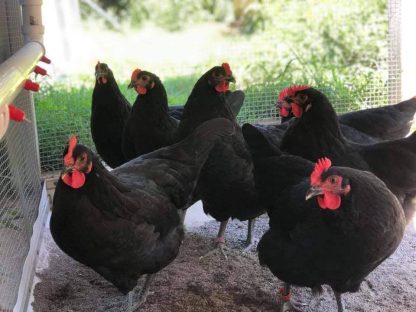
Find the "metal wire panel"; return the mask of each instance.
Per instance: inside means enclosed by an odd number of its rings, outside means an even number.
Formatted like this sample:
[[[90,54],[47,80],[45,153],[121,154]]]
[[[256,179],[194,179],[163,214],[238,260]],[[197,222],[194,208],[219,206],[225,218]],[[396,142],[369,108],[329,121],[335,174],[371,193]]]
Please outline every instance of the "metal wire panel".
[[[6,134],[0,142],[0,266],[0,311],[12,311],[16,301],[23,267],[29,247],[32,234],[32,227],[37,217],[41,190],[41,182],[39,160],[36,142],[35,124],[25,123],[16,124],[12,122]],[[6,59],[22,46],[23,40],[21,33],[21,15],[19,1],[0,1],[0,63]],[[28,92],[24,90],[13,103],[24,110],[28,119],[34,121],[34,111],[31,96]]]
[[[398,102],[401,98],[401,0],[395,0],[393,1],[389,1],[388,6],[389,27],[388,46],[389,47],[388,54],[388,81],[387,85],[389,98],[389,101],[393,103]]]
[[[400,71],[400,16],[401,0],[389,0],[388,5],[388,11],[382,22],[384,26],[388,21],[389,29],[384,42],[380,59],[374,61],[371,70],[371,75],[364,91],[360,93],[360,97],[351,98],[351,94],[356,91],[344,81],[344,93],[335,92],[331,81],[321,85],[314,85],[327,94],[338,113],[391,104],[399,102],[401,94]],[[64,107],[57,105],[51,106],[47,113],[39,114],[38,124],[42,172],[61,170],[62,151],[70,133],[78,133],[84,143],[93,147],[89,126],[90,108],[80,105],[77,97],[80,92],[88,92],[81,88],[78,93],[74,92],[70,94],[72,103],[70,107]],[[173,64],[167,64],[161,65],[161,75],[167,67],[173,72],[183,76],[193,73],[197,76],[213,65],[217,65],[219,61],[229,61],[238,82],[247,75],[246,73],[260,66],[266,69],[271,76],[275,77],[279,75],[278,70],[282,70],[281,64],[275,68],[267,62],[272,59],[279,47],[280,38],[278,33],[268,33],[264,35],[254,36],[253,41],[246,43],[252,47],[260,47],[254,52],[249,47],[245,49],[240,45],[236,45],[236,49],[231,42],[225,47],[213,46],[213,60],[207,64],[194,64],[195,68],[179,68]],[[275,81],[270,81],[266,84],[254,85],[256,81],[265,79],[254,78],[243,82],[246,99],[243,107],[238,117],[239,122],[264,123],[280,120],[275,106],[278,92],[287,85],[280,85]],[[57,97],[54,101],[58,104],[61,100]],[[371,29],[372,25],[362,25]],[[53,115],[53,122],[49,117]],[[381,31],[376,26],[376,31]],[[175,105],[184,103],[174,103]]]

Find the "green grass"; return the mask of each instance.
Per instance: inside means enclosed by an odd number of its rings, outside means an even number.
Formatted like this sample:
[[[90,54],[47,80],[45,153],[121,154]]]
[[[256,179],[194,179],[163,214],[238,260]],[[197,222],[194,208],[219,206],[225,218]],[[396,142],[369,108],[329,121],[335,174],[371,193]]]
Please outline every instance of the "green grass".
[[[68,138],[73,133],[77,134],[83,143],[93,148],[90,129],[90,117],[91,101],[94,82],[85,79],[75,85],[62,83],[43,87],[42,91],[35,96],[41,165],[43,171],[59,170],[61,166],[62,153]],[[328,73],[316,71],[313,80],[308,77],[301,81],[294,81],[298,83],[308,83],[319,88],[326,93],[339,113],[360,109],[367,103],[379,105],[387,104],[387,90],[381,78],[376,75],[364,76],[358,76],[346,84],[335,71]],[[277,113],[274,107],[279,90],[294,83],[288,78],[282,77],[275,83],[265,82],[245,87],[246,98],[245,103],[238,117],[239,123],[274,119]],[[199,77],[195,75],[168,77],[163,81],[168,94],[169,105],[183,105],[186,101],[189,94],[194,84]],[[119,87],[128,100],[133,103],[136,96],[135,92],[127,89],[127,82],[120,82]],[[369,93],[372,89],[371,98],[369,98]],[[374,97],[378,102],[374,104]]]
[[[73,133],[77,134],[82,142],[90,147],[94,146],[91,138],[90,123],[91,102],[94,83],[93,81],[83,81],[75,85],[61,83],[53,85],[43,85],[42,91],[35,95],[36,111],[38,131],[41,166],[43,171],[52,171],[61,169],[61,163],[62,153],[68,138]],[[197,78],[196,76],[184,76],[180,77],[173,77],[165,79],[164,84],[169,96],[169,105],[183,105],[186,101],[189,94]],[[132,104],[136,97],[136,93],[127,88],[128,82],[120,82],[119,86],[122,92]]]

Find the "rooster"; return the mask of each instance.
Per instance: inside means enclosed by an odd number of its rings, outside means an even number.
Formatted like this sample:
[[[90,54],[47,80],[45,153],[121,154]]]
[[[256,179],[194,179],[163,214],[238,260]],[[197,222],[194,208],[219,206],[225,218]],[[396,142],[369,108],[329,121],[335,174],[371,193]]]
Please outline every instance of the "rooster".
[[[174,135],[177,128],[178,122],[175,118],[171,117],[168,112],[168,101],[166,91],[160,79],[153,73],[135,68],[131,76],[130,88],[134,88],[138,94],[135,103],[133,104],[132,111],[125,125],[122,144],[122,150],[126,159],[130,160],[136,157],[153,151],[160,148],[174,143],[175,139]]]
[[[318,160],[316,164],[297,156],[284,154],[270,144],[262,134],[251,125],[244,125],[243,130],[244,135],[252,150],[255,167],[256,184],[262,200],[268,211],[270,228],[263,236],[258,245],[258,256],[261,264],[267,266],[275,276],[285,282],[285,287],[279,291],[279,303],[281,308],[290,309],[290,284],[311,288],[318,291],[324,283],[331,286],[334,291],[339,311],[343,311],[341,293],[358,291],[362,280],[396,250],[403,236],[406,224],[402,207],[394,195],[381,180],[371,173],[350,168],[333,166],[328,158]]]
[[[283,137],[281,147],[283,151],[314,161],[322,157],[329,157],[335,165],[349,167],[372,172],[385,183],[388,187],[398,198],[402,204],[407,219],[409,222],[416,208],[413,202],[416,196],[416,132],[406,138],[366,145],[359,145],[346,140],[340,130],[340,126],[335,111],[326,96],[321,92],[308,86],[295,86],[282,91],[286,93],[286,100],[291,102],[292,110],[296,118]]]
[[[144,301],[153,275],[174,260],[178,253],[184,234],[178,213],[178,209],[186,209],[191,204],[192,196],[201,169],[216,142],[233,133],[234,129],[232,123],[225,119],[215,119],[202,124],[186,139],[178,143],[139,157],[111,171],[106,170],[92,151],[86,147],[77,143],[76,137],[71,137],[64,158],[64,169],[56,187],[50,224],[52,236],[59,247],[72,258],[88,266],[103,276],[124,294],[129,293],[130,307],[134,310]],[[139,301],[133,306],[131,298],[138,279],[143,274],[147,274],[145,285],[141,292]]]
[[[251,244],[252,240],[253,219],[263,213],[264,209],[258,205],[254,182],[252,160],[241,132],[241,128],[236,124],[236,114],[241,107],[244,97],[239,91],[227,96],[229,88],[229,82],[233,82],[234,78],[229,65],[225,63],[220,66],[216,66],[207,71],[196,83],[186,103],[181,121],[178,128],[178,138],[184,138],[203,122],[212,118],[223,117],[232,121],[236,129],[235,134],[226,138],[214,147],[207,161],[202,170],[195,197],[202,199],[204,212],[221,222],[219,231],[216,240],[218,246],[224,255],[225,240],[224,236],[228,220],[233,217],[242,220],[249,220],[249,226],[247,238],[247,244]]]
[[[92,96],[92,102],[91,117],[90,121],[92,138],[98,153],[108,166],[114,168],[124,163],[125,159],[122,152],[122,141],[123,129],[131,110],[130,104],[120,91],[112,71],[107,64],[98,62],[95,68],[95,73],[96,81]]]

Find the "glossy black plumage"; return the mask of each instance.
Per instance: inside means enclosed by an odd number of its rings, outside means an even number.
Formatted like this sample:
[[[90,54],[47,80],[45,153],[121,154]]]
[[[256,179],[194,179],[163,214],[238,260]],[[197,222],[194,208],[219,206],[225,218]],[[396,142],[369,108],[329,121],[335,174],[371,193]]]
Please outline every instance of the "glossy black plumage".
[[[168,113],[168,101],[166,91],[162,83],[158,77],[152,73],[144,71],[140,71],[139,78],[144,77],[148,77],[149,81],[154,82],[154,87],[148,88],[146,94],[139,94],[134,102],[131,113],[126,123],[123,135],[122,150],[125,158],[129,160],[144,154],[148,153],[165,146],[175,143],[174,135],[177,128],[178,122],[175,118],[171,117]]]
[[[71,257],[93,269],[116,286],[121,292],[126,293],[133,289],[142,274],[155,273],[167,265],[176,257],[183,238],[183,231],[177,210],[186,208],[191,204],[193,192],[203,165],[216,142],[232,134],[234,130],[232,123],[224,119],[216,119],[203,124],[185,140],[137,158],[109,172],[101,164],[93,153],[85,147],[78,144],[73,153],[74,159],[86,152],[92,160],[92,171],[86,174],[86,182],[80,189],[74,189],[59,179],[54,196],[52,217],[50,223],[52,236],[59,247]]]
[[[215,146],[202,170],[197,189],[196,199],[202,199],[204,211],[212,216],[218,221],[227,221],[230,217],[242,220],[251,219],[263,213],[264,209],[258,205],[254,182],[252,160],[241,132],[241,128],[236,124],[236,117],[244,101],[244,95],[240,90],[230,94],[217,92],[213,81],[213,77],[225,77],[226,74],[222,66],[216,66],[207,71],[196,83],[190,95],[184,108],[183,116],[178,128],[178,138],[184,138],[197,126],[207,120],[218,117],[223,117],[233,122],[236,130],[234,135],[223,139],[220,143]]]
[[[318,90],[312,88],[298,92],[294,96],[294,100],[300,102],[304,111],[301,117],[294,121],[285,134],[282,140],[281,149],[291,154],[298,155],[312,161],[322,157],[329,157],[334,165],[350,167],[370,171],[384,181],[389,188],[399,199],[403,205],[408,222],[416,209],[412,202],[416,195],[416,133],[406,138],[393,141],[387,141],[375,144],[363,145],[355,144],[347,140],[341,133],[340,126],[334,110],[326,96]],[[309,105],[309,109],[305,112],[305,107]]]
[[[101,157],[110,167],[114,168],[126,162],[121,149],[122,141],[123,129],[131,110],[130,104],[120,91],[116,81],[112,72],[105,63],[98,63],[96,69],[96,80],[92,96],[92,100],[91,117],[90,121],[92,138],[98,153]],[[106,81],[101,80],[104,77]]]
[[[343,114],[338,117],[340,123],[344,125],[349,126],[366,134],[377,139],[386,140],[392,140],[402,138],[409,134],[416,111],[416,97],[413,98],[394,105],[390,105],[376,108],[372,108]]]
[[[400,204],[392,193],[381,180],[371,173],[344,167],[332,167],[322,175],[322,180],[334,174],[341,176],[350,183],[351,191],[342,197],[340,206],[337,210],[322,209],[318,206],[316,197],[305,201],[305,196],[310,186],[310,175],[314,167],[313,163],[300,157],[282,153],[274,147],[252,125],[244,125],[243,130],[244,135],[252,150],[255,167],[256,184],[263,202],[267,209],[270,219],[270,228],[263,236],[258,245],[258,252],[260,263],[267,266],[280,279],[287,283],[314,288],[328,283],[336,292],[357,291],[362,280],[396,249],[402,239],[405,228],[405,218]]]

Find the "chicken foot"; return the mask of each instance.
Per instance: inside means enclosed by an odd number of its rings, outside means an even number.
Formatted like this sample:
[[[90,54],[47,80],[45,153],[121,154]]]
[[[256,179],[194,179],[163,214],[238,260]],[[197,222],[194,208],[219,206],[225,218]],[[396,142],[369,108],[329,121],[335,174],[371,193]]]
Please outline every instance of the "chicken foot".
[[[291,299],[290,284],[286,283],[284,283],[284,287],[279,289],[277,300],[278,306],[278,311],[281,312],[299,312],[302,310],[298,306],[302,305],[302,306],[306,304],[304,304],[295,302]]]
[[[135,293],[136,288],[135,288],[128,293],[129,307],[128,311],[131,312],[135,312],[146,300],[147,296],[151,283],[152,282],[154,278],[154,274],[147,274],[145,278],[145,282],[138,295],[138,298],[134,304],[133,301],[133,297]]]
[[[201,260],[206,257],[210,255],[219,251],[226,260],[228,260],[225,250],[227,247],[225,244],[225,232],[228,221],[228,220],[220,222],[220,226],[219,231],[216,238],[215,239],[216,246],[211,250],[207,253],[199,258]]]

